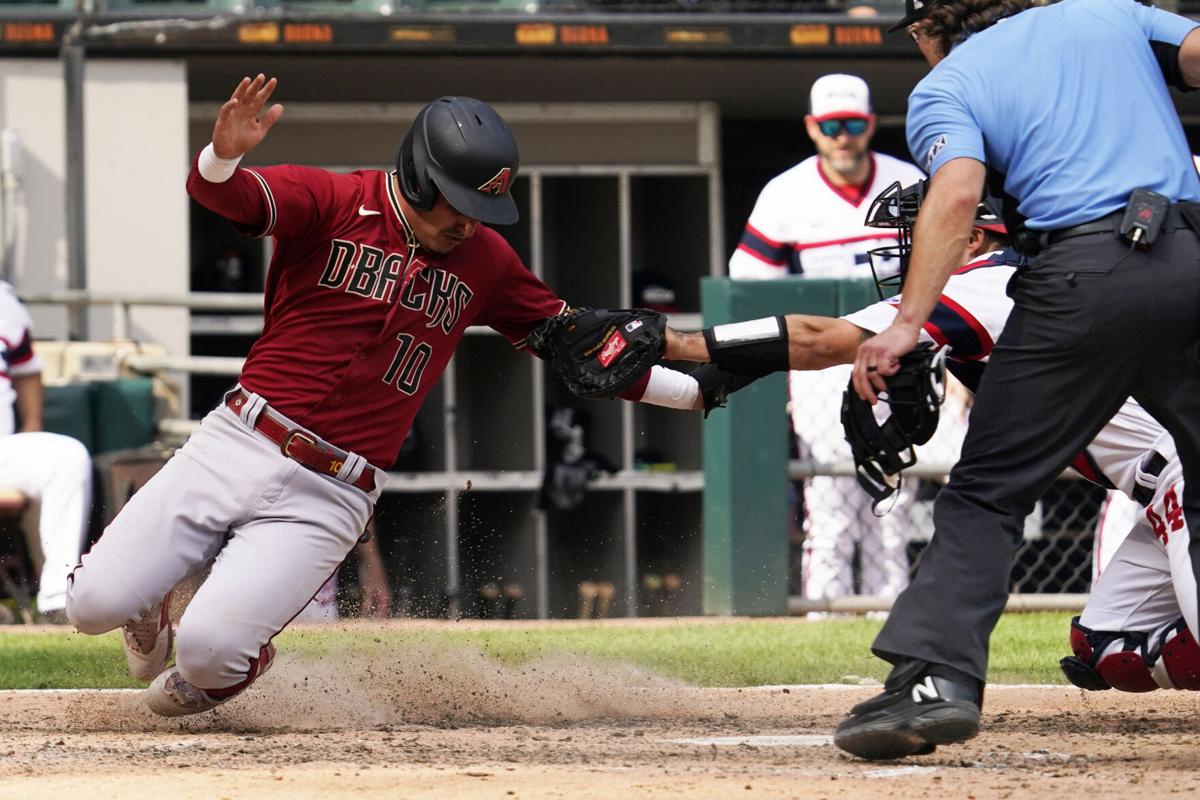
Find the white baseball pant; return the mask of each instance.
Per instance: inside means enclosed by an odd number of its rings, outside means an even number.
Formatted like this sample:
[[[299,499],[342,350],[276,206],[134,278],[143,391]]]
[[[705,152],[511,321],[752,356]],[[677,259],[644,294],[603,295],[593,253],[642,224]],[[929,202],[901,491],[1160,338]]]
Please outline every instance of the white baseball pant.
[[[223,405],[210,412],[183,448],[129,501],[72,575],[67,614],[81,632],[97,635],[142,617],[175,584],[213,562],[211,571],[181,619],[176,638],[176,664],[184,680],[203,689],[225,689],[244,681],[252,658],[299,613],[337,568],[362,534],[382,487],[380,479],[372,494],[315,472],[282,455],[280,448],[251,428],[265,400],[247,391],[249,399],[239,416]]]
[[[17,489],[29,498],[40,502],[39,540],[43,558],[36,603],[40,612],[59,611],[66,607],[68,573],[79,562],[88,526],[92,495],[92,465],[86,446],[71,437],[45,432],[29,432],[0,437],[0,484]]]

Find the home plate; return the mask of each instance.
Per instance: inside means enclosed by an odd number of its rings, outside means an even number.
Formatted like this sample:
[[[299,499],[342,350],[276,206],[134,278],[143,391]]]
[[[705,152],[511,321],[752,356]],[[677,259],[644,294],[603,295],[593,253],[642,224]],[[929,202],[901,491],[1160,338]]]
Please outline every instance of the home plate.
[[[685,738],[661,740],[662,743],[718,747],[729,746],[781,747],[789,746],[810,747],[819,747],[832,744],[832,736],[826,735],[764,735],[760,736],[748,736]]]
[[[938,773],[940,769],[936,767],[914,766],[916,765],[892,768],[869,770],[862,773],[862,776],[866,778],[891,778],[917,774]]]

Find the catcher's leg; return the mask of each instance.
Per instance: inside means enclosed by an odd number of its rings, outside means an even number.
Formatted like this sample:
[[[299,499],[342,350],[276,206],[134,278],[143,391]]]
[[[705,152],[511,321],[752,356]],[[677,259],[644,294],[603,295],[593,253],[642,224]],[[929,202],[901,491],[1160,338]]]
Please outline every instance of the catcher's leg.
[[[1179,608],[1174,595],[1166,553],[1143,520],[1130,531],[1093,587],[1087,604],[1081,616],[1071,621],[1070,644],[1073,655],[1060,660],[1060,666],[1068,680],[1084,689],[1099,690],[1115,687],[1123,691],[1149,691],[1156,688],[1147,659],[1150,634],[1179,619]]]
[[[1200,690],[1200,652],[1194,632],[1196,586],[1187,545],[1190,539],[1179,501],[1182,491],[1182,468],[1169,439],[1156,444],[1157,453],[1144,460],[1136,480],[1144,492],[1154,491],[1132,530],[1096,583],[1083,616],[1072,623],[1071,642],[1075,655],[1062,660],[1063,671],[1072,682],[1088,689],[1114,688],[1126,691],[1148,691],[1158,688]]]
[[[147,690],[146,702],[155,713],[172,716],[206,711],[243,691],[269,667],[275,655],[271,641],[308,603],[353,548],[372,513],[375,497],[289,461],[285,477],[275,495],[261,497],[255,507],[256,518],[234,529],[231,538],[219,554],[208,577],[191,602],[178,627],[176,666],[163,672]]]
[[[1096,581],[1107,567],[1113,556],[1124,540],[1125,535],[1130,531],[1142,513],[1144,507],[1120,491],[1109,490],[1102,505],[1094,534],[1092,580]]]

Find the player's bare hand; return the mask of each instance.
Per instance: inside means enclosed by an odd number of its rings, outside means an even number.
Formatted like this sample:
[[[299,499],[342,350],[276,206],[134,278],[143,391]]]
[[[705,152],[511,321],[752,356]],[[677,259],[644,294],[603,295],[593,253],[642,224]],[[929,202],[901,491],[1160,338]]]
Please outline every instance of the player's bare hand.
[[[865,341],[859,346],[852,376],[853,385],[860,398],[872,404],[877,402],[878,393],[886,389],[886,377],[896,373],[899,367],[899,358],[913,349],[918,342],[918,330],[909,327],[893,324],[877,335]]]
[[[243,78],[234,91],[231,97],[221,108],[214,128],[212,140],[214,152],[219,158],[232,159],[247,153],[261,143],[269,130],[282,115],[284,106],[275,103],[263,113],[263,109],[278,83],[275,78],[268,79],[261,73],[252,79],[248,77]]]

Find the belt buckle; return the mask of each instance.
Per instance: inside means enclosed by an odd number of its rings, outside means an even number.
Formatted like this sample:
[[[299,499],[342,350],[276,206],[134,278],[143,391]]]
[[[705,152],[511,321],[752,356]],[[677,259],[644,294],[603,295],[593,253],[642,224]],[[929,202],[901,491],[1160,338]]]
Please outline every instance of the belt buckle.
[[[290,453],[290,448],[297,438],[314,448],[318,447],[315,439],[299,429],[293,429],[287,433],[281,445],[281,451],[284,456],[289,458],[298,459]]]

